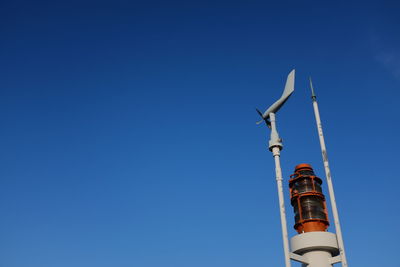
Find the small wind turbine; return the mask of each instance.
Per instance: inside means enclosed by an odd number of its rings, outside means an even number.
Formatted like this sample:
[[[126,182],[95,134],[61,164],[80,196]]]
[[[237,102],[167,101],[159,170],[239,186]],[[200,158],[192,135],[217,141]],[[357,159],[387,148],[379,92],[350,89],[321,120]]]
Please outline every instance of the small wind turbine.
[[[279,136],[276,125],[275,114],[284,104],[290,96],[294,91],[295,70],[292,70],[289,74],[287,78],[286,84],[282,96],[274,103],[262,114],[257,108],[257,111],[262,118],[263,119],[256,123],[259,124],[264,121],[271,130],[271,133],[269,143],[269,149],[272,153],[275,161],[275,165],[276,179],[278,192],[280,211],[282,234],[284,250],[285,260],[285,267],[291,267],[290,257],[289,244],[286,219],[284,199],[282,181],[282,172],[280,164],[280,151],[283,149],[282,140]]]

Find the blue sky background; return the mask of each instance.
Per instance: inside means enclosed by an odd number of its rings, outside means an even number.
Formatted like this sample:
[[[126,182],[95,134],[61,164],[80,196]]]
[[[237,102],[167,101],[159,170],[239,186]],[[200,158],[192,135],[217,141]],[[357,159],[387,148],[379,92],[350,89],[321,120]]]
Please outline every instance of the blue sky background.
[[[284,142],[282,161],[290,235],[294,235],[292,210],[288,200],[287,180],[295,165],[304,162],[311,163],[319,176],[324,177],[307,80],[312,75],[319,101],[343,232],[350,266],[398,267],[399,207],[399,156],[400,16],[400,5],[395,1],[353,2],[343,1],[234,1],[91,1],[1,1],[0,10],[0,267],[201,267],[284,266],[273,159],[267,148],[269,133],[266,127],[254,125],[258,118],[254,108],[265,109],[280,96],[287,74],[296,67],[296,91],[278,115],[278,127]]]

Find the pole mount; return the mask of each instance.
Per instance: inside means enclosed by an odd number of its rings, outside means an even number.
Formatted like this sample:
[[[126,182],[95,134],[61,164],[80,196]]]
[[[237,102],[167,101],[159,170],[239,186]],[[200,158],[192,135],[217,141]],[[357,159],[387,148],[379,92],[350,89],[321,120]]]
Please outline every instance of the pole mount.
[[[280,151],[281,150],[283,149],[282,139],[280,137],[276,127],[276,122],[275,113],[271,113],[269,114],[271,129],[271,133],[269,143],[269,149],[272,153],[274,147],[278,147]]]

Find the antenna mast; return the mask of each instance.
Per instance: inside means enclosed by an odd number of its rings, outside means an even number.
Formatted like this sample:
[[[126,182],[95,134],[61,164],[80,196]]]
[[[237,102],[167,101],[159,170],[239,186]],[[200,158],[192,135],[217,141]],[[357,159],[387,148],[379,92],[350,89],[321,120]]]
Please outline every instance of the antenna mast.
[[[312,83],[311,76],[310,78],[310,86],[312,95],[312,99],[314,111],[317,127],[319,138],[321,150],[328,188],[333,216],[336,232],[339,250],[341,258],[342,266],[344,267],[348,267],[347,261],[345,253],[344,245],[337,207],[336,202],[333,186],[329,164],[328,160],[327,151],[324,138],[318,105],[316,97]]]

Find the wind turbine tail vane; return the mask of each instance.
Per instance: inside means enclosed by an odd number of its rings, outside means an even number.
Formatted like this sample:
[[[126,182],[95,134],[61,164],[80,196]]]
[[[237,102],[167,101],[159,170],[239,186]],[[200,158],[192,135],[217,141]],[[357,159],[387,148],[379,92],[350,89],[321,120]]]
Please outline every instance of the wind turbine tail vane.
[[[295,74],[295,70],[293,69],[289,74],[287,78],[284,91],[281,98],[283,97],[287,98],[293,93],[294,89]]]
[[[281,97],[266,110],[262,115],[258,109],[257,111],[263,119],[260,121],[256,123],[259,124],[264,120],[268,126],[270,124],[268,120],[270,113],[276,113],[284,104],[288,99],[290,96],[294,91],[295,72],[294,68],[289,74],[287,78],[284,90]]]

